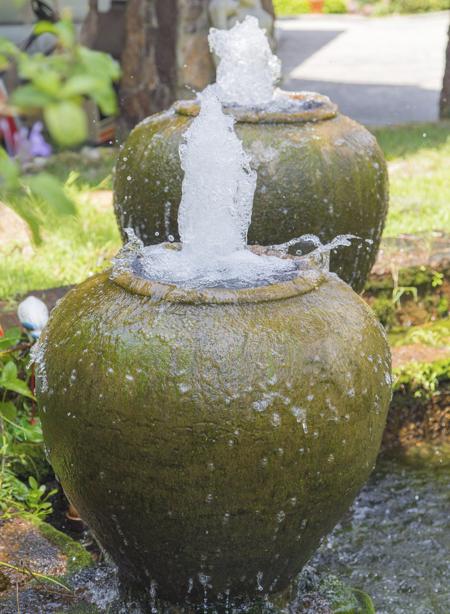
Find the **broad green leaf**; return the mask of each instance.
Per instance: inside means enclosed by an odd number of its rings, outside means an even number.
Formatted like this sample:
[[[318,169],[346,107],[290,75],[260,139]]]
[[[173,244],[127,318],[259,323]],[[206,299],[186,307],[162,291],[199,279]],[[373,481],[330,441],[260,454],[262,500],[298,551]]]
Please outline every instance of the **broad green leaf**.
[[[0,387],[1,387],[9,391],[15,392],[23,396],[34,399],[34,397],[26,383],[22,380],[17,377],[17,367],[14,362],[10,361],[3,367],[0,376]]]
[[[20,178],[20,168],[17,162],[11,159],[3,148],[0,146],[0,192],[15,190],[20,187],[19,176]]]
[[[74,203],[66,194],[63,183],[55,177],[46,172],[42,172],[32,176],[23,177],[23,183],[28,186],[32,193],[48,206],[49,210],[57,215],[76,215],[76,208]]]
[[[0,402],[0,417],[4,417],[8,420],[13,421],[15,420],[17,414],[17,410],[13,402],[9,401],[5,402]]]
[[[0,384],[4,381],[15,380],[17,377],[17,367],[15,363],[11,360],[4,365],[4,366],[0,374]]]
[[[7,69],[12,59],[18,56],[20,52],[17,46],[9,40],[3,37],[0,37],[0,69],[5,70]]]
[[[55,97],[52,95],[39,89],[33,84],[30,83],[19,87],[12,93],[10,100],[12,105],[24,110],[40,108],[55,102]]]
[[[38,88],[38,90],[52,97],[53,102],[57,97],[58,99],[61,89],[62,75],[55,70],[46,70],[45,73],[40,73],[33,76],[32,81],[33,85]]]
[[[106,80],[118,81],[121,73],[119,64],[112,57],[107,54],[89,49],[85,47],[81,47],[78,49],[78,53],[83,65],[83,72],[99,76],[100,74]]]
[[[22,330],[18,327],[13,327],[6,330],[3,337],[0,337],[0,350],[8,349],[16,345],[20,341],[22,334]]]
[[[28,482],[30,486],[33,490],[35,490],[39,488],[39,485],[37,481],[33,476],[29,476]]]
[[[45,221],[37,214],[41,212],[37,209],[35,201],[21,191],[16,194],[10,195],[3,200],[4,204],[10,208],[26,222],[32,234],[33,241],[37,244],[40,244],[42,240],[40,232],[41,226],[43,226]]]
[[[76,35],[73,22],[66,19],[64,19],[54,23],[46,21],[41,21],[36,24],[33,31],[37,34],[49,33],[55,35],[62,46],[69,48],[74,46],[76,39]]]
[[[37,34],[41,34],[48,33],[56,35],[56,24],[52,22],[44,20],[41,20],[34,25],[34,33]]]
[[[4,388],[9,391],[14,392],[25,397],[33,399],[35,398],[25,382],[19,379],[13,380],[0,380],[0,386]]]
[[[53,139],[60,145],[64,147],[69,147],[77,145],[83,142],[87,136],[87,121],[85,112],[75,103],[70,101],[64,101],[57,104],[53,104],[45,108],[44,113],[44,118],[48,129]]]
[[[0,54],[4,56],[11,57],[16,57],[20,52],[19,48],[12,42],[8,39],[4,37],[0,37]]]
[[[95,76],[90,74],[77,74],[68,79],[61,89],[60,94],[62,98],[65,98],[82,95],[90,95],[99,86],[99,81],[102,86],[102,80]]]
[[[115,92],[112,87],[105,86],[102,88],[99,87],[91,91],[91,97],[97,104],[104,115],[115,115],[117,112],[117,98]]]
[[[67,19],[63,19],[55,23],[55,28],[56,34],[61,44],[65,47],[73,47],[76,41],[76,34],[73,22]]]
[[[92,74],[88,74],[84,73],[75,75],[69,79],[60,91],[60,97],[70,97],[80,95],[86,96],[92,98],[100,108],[103,114],[108,115],[114,115],[117,111],[117,98],[114,89],[109,81]]]
[[[18,58],[17,62],[18,64],[18,73],[21,78],[32,80],[35,75],[39,73],[39,71],[43,72],[47,69],[50,62],[51,62],[51,58],[48,57],[41,53],[37,53],[32,55],[28,55],[23,52]]]

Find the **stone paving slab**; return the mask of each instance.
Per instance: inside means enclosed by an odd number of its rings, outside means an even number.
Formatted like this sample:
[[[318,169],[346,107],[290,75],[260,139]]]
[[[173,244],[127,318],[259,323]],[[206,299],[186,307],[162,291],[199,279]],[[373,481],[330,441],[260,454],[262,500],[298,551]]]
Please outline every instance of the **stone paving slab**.
[[[289,90],[313,90],[329,96],[339,107],[342,112],[367,125],[382,125],[424,121],[434,121],[438,119],[438,102],[443,76],[449,17],[448,12],[377,18],[349,15],[306,15],[291,19],[278,19],[277,26],[279,44],[278,52],[283,64],[284,80],[283,87]]]

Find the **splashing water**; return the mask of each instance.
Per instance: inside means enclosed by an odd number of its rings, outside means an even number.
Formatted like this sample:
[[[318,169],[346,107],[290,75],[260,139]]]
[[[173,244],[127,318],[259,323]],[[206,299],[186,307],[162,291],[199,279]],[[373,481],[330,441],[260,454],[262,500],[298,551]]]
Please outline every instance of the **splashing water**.
[[[181,247],[166,243],[145,247],[129,230],[129,242],[114,260],[113,275],[131,268],[133,272],[148,279],[190,288],[222,287],[239,288],[265,285],[297,277],[299,268],[328,270],[329,251],[341,245],[348,245],[352,235],[337,236],[329,245],[323,246],[317,236],[306,235],[278,246],[269,246],[269,254],[259,255],[247,247],[247,234],[250,223],[257,176],[250,166],[250,160],[233,128],[234,120],[232,116],[224,113],[222,106],[225,90],[233,98],[240,91],[239,101],[261,103],[266,99],[275,100],[273,84],[279,73],[279,62],[271,52],[268,42],[256,19],[249,17],[229,31],[212,30],[210,37],[211,45],[221,57],[217,83],[208,87],[199,95],[200,111],[186,132],[179,152],[184,175],[178,218]],[[288,256],[305,254],[304,244],[312,245],[314,249],[301,262]],[[297,244],[302,247],[293,252],[292,247]]]
[[[200,259],[218,256],[228,256],[234,252],[245,248],[247,241],[247,234],[251,219],[253,198],[256,185],[256,172],[251,170],[248,157],[233,129],[233,119],[222,112],[221,105],[212,88],[207,88],[202,95],[201,113],[184,135],[187,142],[180,147],[181,166],[185,173],[182,189],[182,197],[179,212],[179,230],[184,252],[194,258]]]
[[[243,287],[273,282],[297,274],[297,264],[291,259],[276,256],[260,256],[250,251],[246,246],[247,233],[251,219],[253,198],[256,185],[256,173],[250,169],[249,159],[233,129],[233,119],[223,113],[222,107],[217,97],[215,86],[210,86],[200,95],[201,111],[185,134],[185,142],[180,148],[180,156],[185,174],[182,187],[182,198],[178,218],[181,241],[181,251],[168,244],[144,247],[132,241],[115,263],[123,262],[123,257],[140,250],[140,270],[149,279],[191,287]]]
[[[273,54],[264,30],[259,27],[258,21],[255,17],[247,16],[244,21],[237,23],[231,30],[219,30],[211,27],[209,38],[210,48],[220,59],[217,69],[216,83],[220,100],[225,103],[236,103],[242,105],[257,105],[266,103],[272,100],[274,96],[274,85],[281,75],[281,63],[278,57]]]

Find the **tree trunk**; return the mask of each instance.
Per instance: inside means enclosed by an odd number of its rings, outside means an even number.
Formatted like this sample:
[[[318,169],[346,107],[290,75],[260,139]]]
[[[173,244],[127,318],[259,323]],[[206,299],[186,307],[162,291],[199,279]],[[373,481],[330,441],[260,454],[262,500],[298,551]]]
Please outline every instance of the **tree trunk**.
[[[95,41],[97,37],[98,29],[98,19],[99,15],[98,6],[98,0],[89,0],[89,8],[88,13],[82,25],[80,36],[80,40],[82,44],[93,49]]]
[[[275,19],[276,16],[273,4],[273,0],[262,0],[261,3],[263,9],[265,10]]]
[[[440,119],[450,119],[450,28],[449,26],[448,37],[448,41],[446,51],[446,61],[444,75],[443,80],[443,84],[440,99]]]
[[[125,129],[130,129],[146,116],[169,106],[173,100],[175,87],[173,75],[175,52],[176,0],[128,0],[125,18],[125,44],[122,56],[122,77],[120,85],[120,101],[122,122]]]
[[[201,90],[214,79],[215,69],[208,45],[209,17],[209,0],[127,0],[126,5],[113,2],[109,13],[98,13],[98,0],[89,0],[89,12],[83,25],[81,36],[83,43],[89,47],[110,53],[121,62],[122,74],[119,90],[121,117],[121,128],[125,133],[145,117],[168,107],[178,97],[191,97],[194,90]],[[273,15],[273,0],[262,0],[262,7]]]

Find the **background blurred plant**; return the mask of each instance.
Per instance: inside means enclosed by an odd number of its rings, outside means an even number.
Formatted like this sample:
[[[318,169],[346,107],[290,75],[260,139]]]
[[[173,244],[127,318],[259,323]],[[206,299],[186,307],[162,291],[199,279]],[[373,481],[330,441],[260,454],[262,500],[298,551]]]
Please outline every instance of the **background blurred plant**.
[[[311,11],[311,4],[309,0],[274,0],[273,4],[277,16],[287,16],[310,13]],[[347,13],[347,4],[345,0],[324,0],[323,11],[325,13]]]
[[[43,441],[40,422],[37,416],[33,391],[34,376],[29,363],[29,351],[34,342],[33,338],[19,328],[11,328],[0,337],[0,517],[6,519],[18,514],[29,514],[42,519],[53,511],[49,499],[54,493],[40,483],[48,469],[43,457]]]
[[[55,41],[55,51],[48,55],[41,53],[29,55],[8,40],[0,38],[0,70],[5,70],[14,66],[22,83],[13,92],[8,102],[10,109],[37,121],[30,131],[22,131],[15,157],[10,157],[4,148],[0,148],[0,199],[27,222],[35,242],[41,241],[41,229],[52,222],[56,217],[76,214],[76,206],[61,181],[45,171],[25,175],[26,165],[32,155],[48,155],[49,149],[41,133],[43,127],[38,122],[42,118],[53,142],[60,148],[74,147],[84,142],[87,136],[87,118],[84,106],[86,99],[93,100],[104,115],[114,115],[117,111],[117,100],[113,85],[120,77],[120,66],[107,54],[91,50],[78,43],[74,26],[70,19],[63,19],[55,23],[38,22],[33,29],[36,35],[51,34]]]

